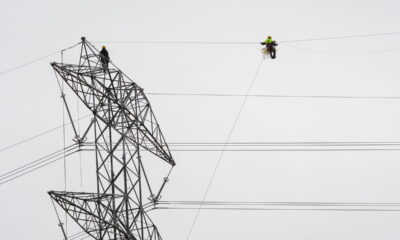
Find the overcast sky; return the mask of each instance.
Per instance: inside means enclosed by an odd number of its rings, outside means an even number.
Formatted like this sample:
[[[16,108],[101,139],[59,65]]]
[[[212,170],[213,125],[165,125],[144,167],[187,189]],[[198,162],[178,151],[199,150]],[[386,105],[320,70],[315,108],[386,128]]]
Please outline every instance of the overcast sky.
[[[0,72],[75,44],[84,36],[98,47],[107,41],[209,41],[260,42],[269,34],[277,41],[400,31],[400,2],[393,0],[335,0],[228,1],[214,0],[192,1],[173,0],[167,1],[38,1],[0,0],[1,44]],[[361,152],[225,152],[206,200],[220,201],[289,201],[342,202],[400,202],[399,151]],[[399,69],[400,35],[285,44],[279,44],[277,60],[264,60],[251,93],[256,94],[363,96],[400,96]],[[252,98],[248,98],[230,141],[242,142],[297,141],[400,141],[399,99]],[[121,44],[106,44],[113,62],[148,92],[245,94],[260,62],[260,46],[256,44],[225,44],[171,45]],[[339,240],[396,240],[400,238],[400,212],[230,211],[204,211],[200,214],[190,240],[210,239]],[[1,111],[0,148],[4,147],[62,124],[62,104],[54,73],[48,63],[61,60],[59,54],[0,76],[0,107]],[[9,240],[30,239],[63,239],[47,190],[64,190],[63,162],[60,161],[16,180],[0,186],[0,238]],[[225,142],[244,98],[235,97],[163,96],[148,95],[167,142]],[[219,152],[173,152],[177,164],[163,195],[163,200],[201,200],[219,157]],[[51,133],[0,153],[0,174],[62,148],[62,128]],[[185,240],[196,211],[160,210],[151,214],[165,240]],[[93,157],[83,156],[83,183],[81,188],[78,155],[68,159],[67,191],[86,191],[94,180]],[[65,52],[65,62],[77,63],[79,52]],[[71,92],[66,92],[76,118],[78,113],[76,100]],[[69,219],[69,235],[80,230]],[[68,128],[67,143],[72,143],[72,129]],[[82,104],[79,109],[80,116],[87,114]]]

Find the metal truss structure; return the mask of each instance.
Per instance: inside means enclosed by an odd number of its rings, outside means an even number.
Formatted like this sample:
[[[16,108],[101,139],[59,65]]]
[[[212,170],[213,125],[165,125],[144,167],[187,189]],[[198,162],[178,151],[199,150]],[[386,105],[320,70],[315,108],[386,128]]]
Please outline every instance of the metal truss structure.
[[[153,112],[149,101],[140,87],[114,65],[109,67],[105,65],[97,49],[84,38],[82,38],[79,64],[50,63],[54,70],[93,114],[93,118],[83,136],[79,136],[74,126],[77,143],[83,145],[90,131],[94,137],[94,143],[90,145],[95,154],[97,185],[97,193],[87,193],[50,191],[49,195],[85,232],[95,239],[102,240],[115,239],[128,240],[160,240],[161,238],[157,228],[148,215],[148,211],[158,200],[168,178],[166,177],[159,190],[154,192],[144,168],[141,151],[148,151],[173,167],[175,163]],[[69,115],[71,115],[63,93],[63,97]]]

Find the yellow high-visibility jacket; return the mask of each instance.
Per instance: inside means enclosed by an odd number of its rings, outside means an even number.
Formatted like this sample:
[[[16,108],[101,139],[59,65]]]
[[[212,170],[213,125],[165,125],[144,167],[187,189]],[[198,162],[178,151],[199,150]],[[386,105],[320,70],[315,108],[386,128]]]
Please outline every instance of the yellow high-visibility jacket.
[[[273,42],[274,40],[271,38],[267,38],[264,42],[267,44],[269,44]]]

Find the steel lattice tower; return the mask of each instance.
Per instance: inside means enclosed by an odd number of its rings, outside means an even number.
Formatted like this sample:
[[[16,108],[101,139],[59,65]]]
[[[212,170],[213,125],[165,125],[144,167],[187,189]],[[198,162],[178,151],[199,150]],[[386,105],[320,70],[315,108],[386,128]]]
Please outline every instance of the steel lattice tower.
[[[84,38],[82,38],[79,64],[51,63],[54,70],[93,114],[93,118],[84,135],[76,140],[82,146],[88,146],[95,152],[97,187],[97,192],[89,193],[50,191],[50,196],[84,231],[95,239],[102,240],[114,239],[145,240],[160,240],[161,237],[155,225],[146,211],[158,200],[160,193],[168,179],[166,178],[158,192],[153,192],[141,158],[141,151],[147,151],[166,162],[173,167],[175,163],[151,107],[150,103],[141,88],[113,64],[110,68],[104,68],[96,48]],[[94,143],[85,145],[84,140],[90,130],[94,136]]]

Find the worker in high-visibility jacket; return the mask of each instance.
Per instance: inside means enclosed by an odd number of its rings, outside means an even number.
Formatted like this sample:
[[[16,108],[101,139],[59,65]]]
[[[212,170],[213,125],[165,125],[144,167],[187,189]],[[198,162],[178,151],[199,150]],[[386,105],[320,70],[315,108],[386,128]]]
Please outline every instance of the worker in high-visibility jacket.
[[[275,46],[279,45],[273,40],[271,36],[268,36],[266,40],[265,41],[260,43],[262,45],[266,45],[267,50],[270,54],[271,58],[274,59],[276,58],[276,50]]]
[[[274,41],[271,36],[268,36],[266,40],[264,41],[266,44],[270,44]]]

